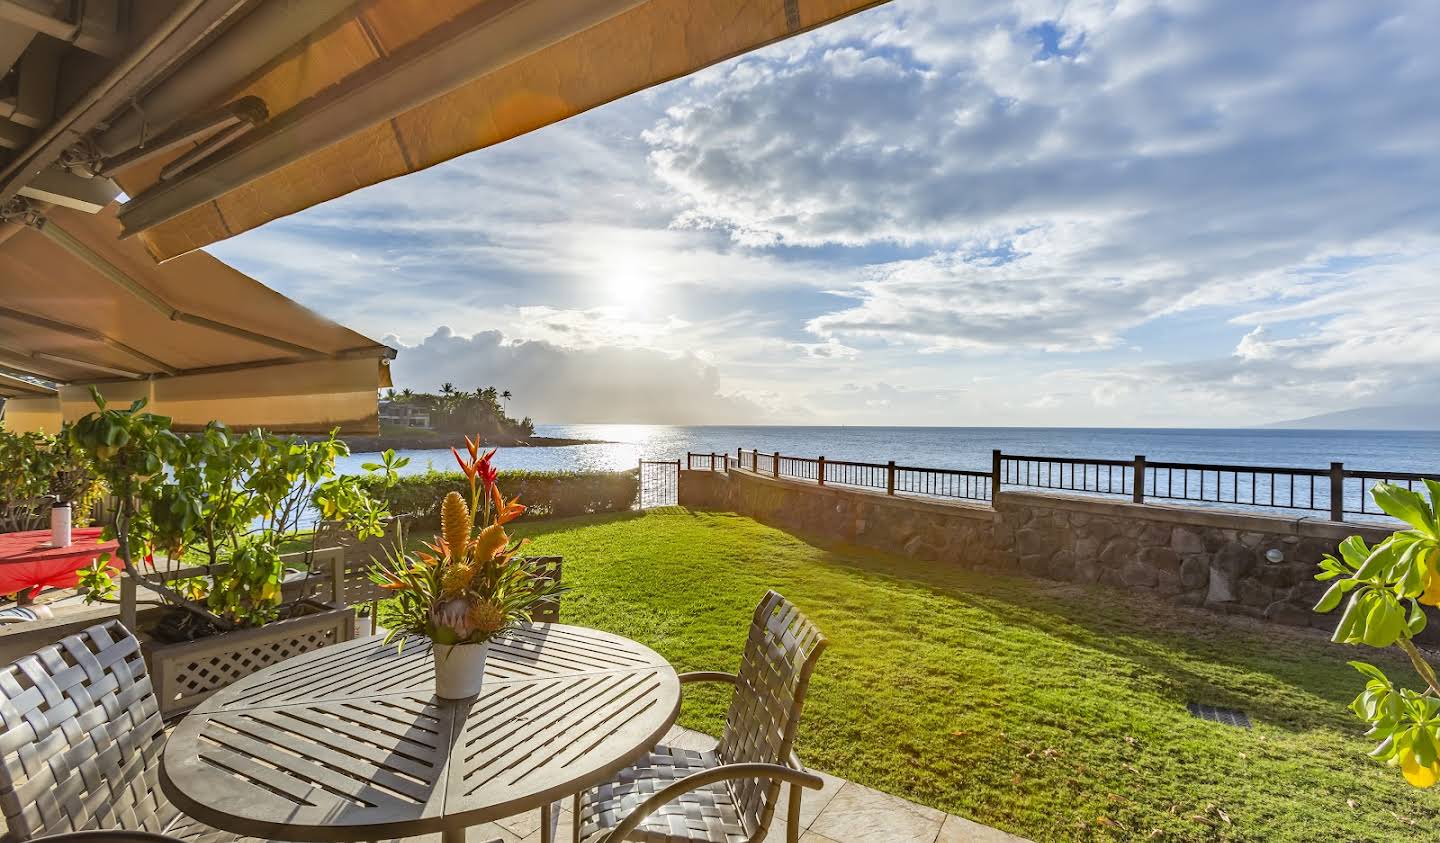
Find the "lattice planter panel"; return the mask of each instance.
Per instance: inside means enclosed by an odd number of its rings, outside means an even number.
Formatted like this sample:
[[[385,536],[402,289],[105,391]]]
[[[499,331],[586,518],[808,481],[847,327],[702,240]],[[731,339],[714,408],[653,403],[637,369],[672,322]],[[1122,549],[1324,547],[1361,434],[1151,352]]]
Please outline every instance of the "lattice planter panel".
[[[355,635],[355,615],[353,609],[337,609],[324,604],[306,603],[311,613],[253,629],[239,630],[194,641],[163,645],[147,644],[144,648],[155,689],[160,701],[160,714],[167,719],[191,709],[219,690],[267,666],[298,655],[353,639]]]

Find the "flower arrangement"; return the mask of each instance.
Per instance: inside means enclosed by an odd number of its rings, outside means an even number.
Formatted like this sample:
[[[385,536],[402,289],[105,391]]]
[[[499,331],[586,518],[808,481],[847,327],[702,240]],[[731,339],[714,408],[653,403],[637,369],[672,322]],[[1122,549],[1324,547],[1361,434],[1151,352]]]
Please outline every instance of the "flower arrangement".
[[[516,498],[507,501],[498,489],[493,449],[481,455],[477,440],[466,439],[468,458],[452,448],[469,485],[468,499],[452,490],[442,501],[440,534],[421,551],[410,553],[399,547],[377,562],[371,576],[377,584],[395,594],[388,641],[398,636],[421,636],[435,643],[438,657],[450,655],[449,648],[467,645],[483,645],[529,617],[536,604],[554,598],[563,590],[559,583],[534,577],[527,561],[516,554],[526,541],[512,541],[504,527],[527,510]]]

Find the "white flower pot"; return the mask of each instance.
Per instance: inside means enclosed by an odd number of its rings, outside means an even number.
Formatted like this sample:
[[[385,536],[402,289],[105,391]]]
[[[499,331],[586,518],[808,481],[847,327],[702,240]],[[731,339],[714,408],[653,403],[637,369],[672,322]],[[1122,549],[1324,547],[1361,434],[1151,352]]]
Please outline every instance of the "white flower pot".
[[[443,699],[461,699],[477,695],[482,687],[485,663],[489,646],[489,642],[477,644],[444,645],[433,644],[435,664],[435,683],[437,696]]]

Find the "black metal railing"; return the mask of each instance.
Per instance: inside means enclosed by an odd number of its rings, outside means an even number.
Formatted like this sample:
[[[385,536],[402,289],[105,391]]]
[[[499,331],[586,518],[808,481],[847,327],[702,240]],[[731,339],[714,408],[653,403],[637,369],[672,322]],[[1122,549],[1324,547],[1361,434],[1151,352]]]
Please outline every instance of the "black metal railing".
[[[893,462],[876,463],[791,456],[776,452],[767,454],[754,449],[748,450],[736,449],[733,459],[725,459],[729,465],[768,476],[813,481],[820,485],[831,485],[880,490],[890,494],[910,494],[937,497],[984,501],[991,500],[992,480],[990,473],[977,471],[907,466],[900,466]],[[711,463],[704,454],[691,455],[692,463],[704,471]]]
[[[1331,520],[1344,521],[1346,515],[1384,516],[1368,494],[1377,482],[1391,482],[1422,493],[1425,479],[1440,481],[1440,472],[1432,474],[1346,469],[1341,462],[1331,463],[1329,469],[1149,461],[1142,455],[1126,460],[1004,454],[993,450],[991,471],[905,466],[896,464],[811,458],[741,449],[732,455],[687,453],[686,467],[695,470],[728,470],[732,467],[771,477],[813,481],[819,484],[878,490],[888,493],[989,502],[1005,487],[1025,488],[1128,497],[1132,502],[1161,501],[1247,508],[1295,510],[1326,513]]]
[[[1000,485],[1041,488],[1057,490],[1126,495],[1133,493],[1135,464],[1129,461],[1013,455],[995,451],[994,470],[998,474]]]
[[[1425,483],[1427,479],[1433,482],[1440,481],[1440,472],[1433,474],[1352,470],[1343,470],[1342,475],[1343,490],[1342,495],[1345,505],[1343,512],[1371,516],[1383,514],[1370,496],[1370,489],[1379,482],[1389,482],[1422,494],[1426,494]]]

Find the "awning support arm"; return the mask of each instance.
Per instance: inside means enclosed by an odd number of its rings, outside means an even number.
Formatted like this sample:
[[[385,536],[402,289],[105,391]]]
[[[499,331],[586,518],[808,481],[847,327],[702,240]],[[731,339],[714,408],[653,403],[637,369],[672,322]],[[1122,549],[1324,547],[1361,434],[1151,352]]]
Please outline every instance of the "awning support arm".
[[[101,275],[132,294],[171,321],[195,325],[281,350],[303,359],[321,359],[330,356],[320,351],[178,309],[153,292],[50,220],[42,216],[25,220],[47,238],[85,263]]]

